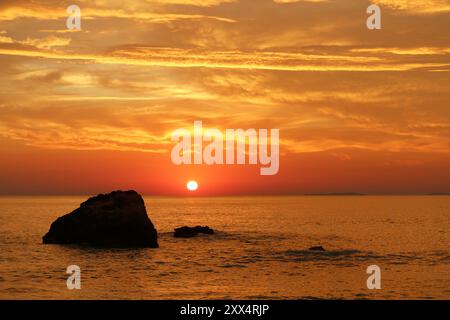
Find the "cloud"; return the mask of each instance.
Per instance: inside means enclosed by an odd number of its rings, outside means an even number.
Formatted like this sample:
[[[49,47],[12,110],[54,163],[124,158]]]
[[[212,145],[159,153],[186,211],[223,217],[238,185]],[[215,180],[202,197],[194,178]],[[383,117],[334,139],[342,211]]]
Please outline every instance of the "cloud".
[[[446,91],[445,75],[415,71],[405,78],[403,73],[366,73],[346,74],[344,78],[342,73],[303,73],[236,70],[201,69],[196,71],[187,69],[178,70],[174,76],[161,70],[153,74],[147,68],[134,67],[109,78],[105,66],[86,65],[82,73],[75,68],[62,74],[28,71],[21,77],[8,80],[18,93],[6,100],[11,93],[3,95],[3,107],[0,119],[1,136],[32,146],[55,149],[135,151],[165,153],[171,149],[170,134],[176,128],[191,128],[194,120],[202,119],[205,127],[230,128],[280,128],[282,152],[288,154],[331,151],[344,148],[370,151],[448,153],[450,149],[450,131],[448,103],[449,97]],[[86,88],[77,91],[84,80]]]
[[[189,20],[208,19],[226,22],[235,22],[234,20],[223,17],[197,14],[158,13],[153,11],[149,8],[140,10],[128,10],[123,6],[120,8],[111,8],[110,6],[92,7],[87,4],[81,8],[82,19],[103,18],[128,19],[139,20],[158,23],[165,22],[169,22],[179,20]],[[31,18],[41,20],[54,20],[68,17],[66,7],[55,5],[47,5],[39,3],[23,3],[19,0],[17,3],[4,5],[2,9],[0,5],[0,20],[6,21],[21,18]]]
[[[445,153],[450,149],[448,73],[450,69],[446,11],[439,8],[439,1],[433,1],[428,9],[418,3],[416,8],[405,2],[384,2],[383,18],[390,23],[381,32],[369,32],[365,26],[366,1],[294,1],[219,1],[128,1],[82,1],[83,32],[65,32],[64,28],[65,8],[51,1],[18,1],[0,4],[0,108],[0,136],[22,144],[45,148],[87,150],[129,150],[147,152],[166,152],[171,145],[168,138],[172,129],[191,126],[194,120],[203,119],[206,126],[237,128],[257,128],[280,127],[282,135],[282,149],[285,154],[320,152],[342,148],[379,151]],[[421,14],[411,19],[410,13],[425,12],[434,14]]]
[[[149,1],[146,2],[150,3],[153,3],[167,5],[182,5],[193,6],[206,7],[217,6],[222,4],[235,2],[238,0],[153,0]]]
[[[288,3],[305,2],[327,2],[330,0],[272,0],[276,3]]]
[[[24,40],[17,40],[7,36],[0,36],[0,44],[14,44],[23,45],[30,48],[41,49],[50,49],[54,47],[64,47],[70,44],[72,40],[69,38],[65,38],[59,37],[52,35],[48,36],[39,38],[31,38],[29,37]]]
[[[410,48],[406,47],[407,48],[391,47],[381,47],[379,48],[363,48],[351,49],[351,52],[362,53],[387,53],[399,55],[445,55],[450,53],[450,47],[415,47]]]
[[[37,39],[29,38],[23,41],[19,42],[26,45],[35,46],[36,48],[49,49],[55,47],[62,47],[67,46],[71,43],[71,39],[69,38],[65,38],[57,37],[52,35],[47,37]]]
[[[107,54],[83,54],[50,50],[43,50],[37,47],[22,45],[34,42],[41,46],[53,45],[57,44],[64,45],[64,41],[53,38],[49,39],[19,42],[20,46],[7,42],[0,45],[0,55],[7,55],[64,60],[87,61],[104,64],[117,64],[143,66],[153,66],[187,68],[249,69],[254,70],[301,71],[405,71],[419,69],[425,69],[447,68],[450,64],[446,59],[434,61],[416,59],[405,61],[383,58],[375,56],[339,55],[325,55],[297,52],[281,52],[261,51],[257,52],[231,51],[212,51],[172,48],[159,48],[140,46],[128,46],[114,50]]]
[[[450,2],[447,0],[430,0],[426,1],[420,0],[375,0],[371,1],[382,6],[394,9],[395,10],[400,10],[409,12],[414,13],[431,14],[438,13],[450,12]]]

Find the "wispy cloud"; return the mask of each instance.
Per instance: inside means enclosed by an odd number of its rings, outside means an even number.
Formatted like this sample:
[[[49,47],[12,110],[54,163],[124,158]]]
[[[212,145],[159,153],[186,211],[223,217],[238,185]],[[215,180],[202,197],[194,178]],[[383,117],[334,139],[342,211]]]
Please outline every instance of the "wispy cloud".
[[[407,11],[413,13],[431,14],[435,13],[450,12],[450,2],[447,0],[430,0],[426,1],[418,0],[374,0],[373,2],[381,5],[382,6],[394,9]]]
[[[87,2],[82,11],[83,19],[104,18],[126,19],[139,20],[158,23],[180,20],[187,20],[208,19],[226,22],[235,22],[234,20],[224,17],[210,15],[192,14],[168,13],[159,13],[148,10],[127,10],[125,7],[112,9],[108,6],[98,7],[91,7]],[[20,2],[7,4],[0,8],[0,20],[6,21],[21,18],[29,18],[41,20],[52,20],[56,19],[67,18],[66,7],[59,5],[47,5],[36,3],[24,3]]]
[[[423,69],[447,68],[450,63],[443,61],[410,60],[406,61],[391,59],[384,59],[375,56],[337,55],[320,55],[297,52],[272,52],[264,51],[256,52],[232,51],[208,51],[185,49],[169,48],[131,47],[115,50],[107,54],[81,54],[61,51],[43,50],[32,46],[18,45],[13,45],[9,42],[4,42],[0,47],[0,55],[6,55],[44,58],[48,59],[89,61],[104,64],[118,64],[131,65],[188,68],[212,68],[293,71],[403,71]],[[36,42],[41,46],[48,45],[45,39],[43,44],[39,40],[23,42],[25,43]]]

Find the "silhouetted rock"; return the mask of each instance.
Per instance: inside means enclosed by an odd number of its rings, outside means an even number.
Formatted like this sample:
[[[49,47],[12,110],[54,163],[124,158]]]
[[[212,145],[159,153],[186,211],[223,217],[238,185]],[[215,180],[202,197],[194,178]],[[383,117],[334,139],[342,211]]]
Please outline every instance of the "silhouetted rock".
[[[145,247],[158,248],[157,232],[147,214],[144,202],[141,196],[135,191],[116,191],[108,194],[103,194],[90,198],[81,204],[79,208],[70,213],[56,219],[52,224],[49,231],[43,238],[43,243],[48,244],[76,244],[106,247]]]
[[[185,226],[178,228],[174,229],[175,233],[174,232],[174,237],[181,237],[188,238],[193,237],[199,234],[199,233],[208,234],[214,234],[214,230],[208,227],[209,226],[203,226],[205,227],[200,226],[192,227]]]
[[[314,247],[310,247],[309,250],[312,251],[327,251],[321,246],[312,246]]]

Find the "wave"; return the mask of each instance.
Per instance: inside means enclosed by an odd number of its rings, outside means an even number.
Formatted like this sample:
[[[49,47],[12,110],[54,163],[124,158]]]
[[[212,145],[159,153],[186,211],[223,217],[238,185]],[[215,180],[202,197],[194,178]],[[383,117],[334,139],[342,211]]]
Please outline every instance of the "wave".
[[[160,232],[161,242],[168,241],[173,245],[190,243],[196,246],[196,241],[202,241],[201,248],[207,248],[210,242],[218,259],[224,260],[228,259],[228,263],[215,265],[221,268],[244,268],[249,264],[264,262],[297,263],[325,263],[329,262],[337,266],[351,266],[361,263],[367,264],[388,263],[394,265],[399,265],[413,263],[423,263],[428,265],[437,263],[448,262],[450,258],[447,251],[409,252],[385,252],[381,253],[359,248],[336,248],[337,244],[352,244],[352,242],[333,234],[319,238],[313,238],[307,235],[301,236],[272,234],[268,233],[250,232],[246,233],[215,230],[215,235],[200,235],[194,238],[187,239],[173,238],[173,232]],[[327,251],[316,251],[307,249],[311,243],[322,244]]]

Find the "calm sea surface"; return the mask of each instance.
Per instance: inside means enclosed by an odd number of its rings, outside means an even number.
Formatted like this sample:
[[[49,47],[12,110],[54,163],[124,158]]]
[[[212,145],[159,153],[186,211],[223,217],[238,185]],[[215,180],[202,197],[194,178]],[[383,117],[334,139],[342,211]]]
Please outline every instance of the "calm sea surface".
[[[41,239],[54,219],[77,208],[87,197],[0,197],[0,299],[245,299],[308,299],[323,298],[366,299],[403,299],[407,298],[450,299],[450,196],[329,196],[190,198],[145,197],[148,214],[159,232],[160,249],[97,249],[74,246],[42,245]],[[216,235],[187,239],[175,239],[171,232],[176,226],[206,224],[218,231]],[[81,269],[82,290],[68,290],[66,286],[66,267],[77,264]],[[382,290],[368,290],[366,268],[374,264],[381,268]],[[324,246],[328,252],[311,252],[306,249],[318,245]]]

